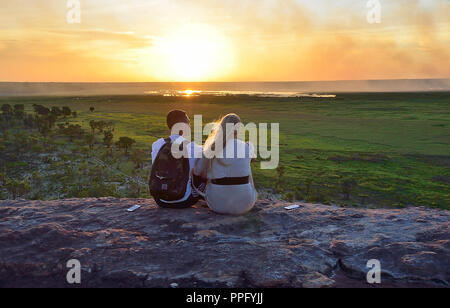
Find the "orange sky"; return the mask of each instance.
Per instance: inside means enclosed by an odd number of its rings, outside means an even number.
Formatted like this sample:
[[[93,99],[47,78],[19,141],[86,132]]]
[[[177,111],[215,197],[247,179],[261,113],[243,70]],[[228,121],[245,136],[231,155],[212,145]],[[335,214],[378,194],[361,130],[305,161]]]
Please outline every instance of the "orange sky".
[[[66,18],[67,13],[66,0],[0,0],[0,81],[77,81],[81,82],[102,81],[280,81],[421,78],[450,78],[450,0],[380,0],[382,16],[381,24],[368,24],[366,0],[314,0],[201,0],[197,1],[171,0],[81,0],[81,24],[68,24]]]

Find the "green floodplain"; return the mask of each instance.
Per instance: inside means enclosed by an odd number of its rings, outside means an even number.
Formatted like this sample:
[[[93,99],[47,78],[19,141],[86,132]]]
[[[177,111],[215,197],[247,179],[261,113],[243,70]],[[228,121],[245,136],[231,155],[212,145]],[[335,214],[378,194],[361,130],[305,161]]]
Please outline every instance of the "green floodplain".
[[[280,164],[276,170],[260,170],[258,159],[253,166],[254,178],[261,198],[274,198],[290,201],[302,201],[362,207],[391,207],[424,206],[448,209],[450,202],[450,92],[434,92],[430,93],[403,93],[337,94],[336,98],[314,97],[266,98],[246,95],[208,96],[103,96],[81,97],[1,97],[2,115],[0,119],[0,198],[48,199],[110,196],[121,197],[149,197],[146,183],[151,167],[150,149],[153,142],[169,133],[165,123],[165,117],[168,111],[175,108],[187,111],[192,120],[194,114],[203,115],[203,125],[231,112],[239,114],[244,123],[280,123]],[[47,112],[37,112],[37,104],[55,112],[56,116],[46,125]],[[65,105],[71,110],[64,115],[62,109]],[[103,122],[103,126],[95,126],[96,122]]]

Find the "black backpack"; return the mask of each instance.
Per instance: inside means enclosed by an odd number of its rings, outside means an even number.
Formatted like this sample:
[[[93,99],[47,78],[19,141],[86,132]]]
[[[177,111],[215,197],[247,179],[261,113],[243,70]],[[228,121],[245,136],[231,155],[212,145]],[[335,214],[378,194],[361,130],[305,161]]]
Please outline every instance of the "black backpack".
[[[165,201],[174,201],[182,199],[185,194],[190,175],[189,159],[184,154],[182,158],[177,159],[173,157],[171,149],[172,147],[172,142],[170,138],[165,139],[165,143],[160,150],[152,166],[152,169],[149,181],[150,194],[156,199],[161,199]],[[180,150],[186,154],[186,142],[180,144]]]

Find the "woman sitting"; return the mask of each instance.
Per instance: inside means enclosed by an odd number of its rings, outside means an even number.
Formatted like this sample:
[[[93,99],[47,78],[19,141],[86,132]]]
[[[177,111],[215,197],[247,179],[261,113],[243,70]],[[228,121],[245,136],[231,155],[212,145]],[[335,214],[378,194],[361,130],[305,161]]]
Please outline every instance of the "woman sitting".
[[[193,171],[195,175],[207,179],[207,186],[204,194],[200,192],[204,197],[210,209],[217,213],[237,215],[244,214],[252,209],[257,199],[257,193],[254,186],[250,165],[254,151],[253,145],[237,139],[239,129],[242,125],[241,121],[238,115],[234,114],[228,114],[219,121],[206,141],[203,152],[203,158],[199,159]]]

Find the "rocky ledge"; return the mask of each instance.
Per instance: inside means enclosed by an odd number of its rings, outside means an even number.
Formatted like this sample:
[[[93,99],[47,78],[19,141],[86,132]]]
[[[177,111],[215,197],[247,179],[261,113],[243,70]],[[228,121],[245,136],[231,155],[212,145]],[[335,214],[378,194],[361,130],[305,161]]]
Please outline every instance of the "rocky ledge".
[[[283,208],[288,204],[261,200],[250,214],[238,217],[217,215],[201,205],[185,210],[170,210],[158,208],[152,200],[134,199],[92,198],[51,201],[0,201],[0,287],[74,287],[66,282],[67,260],[78,259],[81,264],[81,287],[336,287],[400,286],[450,287],[450,235],[449,230],[450,212],[424,208],[390,209],[353,209],[313,204],[298,203],[301,207],[290,211]],[[381,285],[370,285],[366,283],[367,263],[371,259],[378,259],[381,264]],[[141,208],[131,213],[125,210],[138,203]]]

